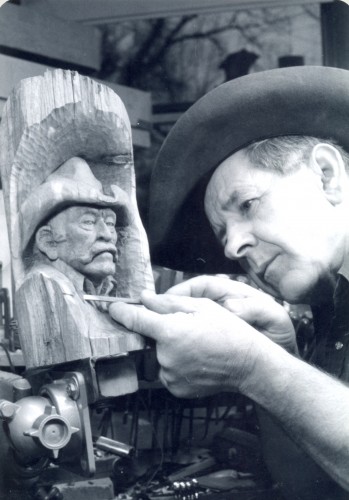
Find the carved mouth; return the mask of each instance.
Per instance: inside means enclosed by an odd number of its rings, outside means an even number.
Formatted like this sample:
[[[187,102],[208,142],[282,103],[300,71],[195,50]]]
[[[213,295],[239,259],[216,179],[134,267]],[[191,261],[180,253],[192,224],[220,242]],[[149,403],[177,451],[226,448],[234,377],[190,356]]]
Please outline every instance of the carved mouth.
[[[92,261],[93,260],[98,257],[104,254],[108,254],[112,256],[114,262],[116,262],[117,258],[117,252],[115,248],[108,248],[106,249],[102,249],[98,251],[94,252]]]

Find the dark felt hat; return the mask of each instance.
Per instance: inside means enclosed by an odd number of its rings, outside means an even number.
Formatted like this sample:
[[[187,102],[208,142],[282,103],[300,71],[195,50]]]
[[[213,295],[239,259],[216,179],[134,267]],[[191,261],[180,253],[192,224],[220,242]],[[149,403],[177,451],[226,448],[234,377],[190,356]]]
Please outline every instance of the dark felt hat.
[[[257,140],[287,135],[305,135],[334,140],[349,152],[349,71],[326,67],[303,66],[278,69],[251,74],[225,83],[210,92],[200,99],[182,116],[171,130],[160,151],[153,171],[150,190],[150,205],[148,231],[153,262],[174,269],[197,273],[238,273],[238,266],[224,257],[222,249],[216,241],[204,213],[203,200],[206,187],[214,169],[230,155]]]

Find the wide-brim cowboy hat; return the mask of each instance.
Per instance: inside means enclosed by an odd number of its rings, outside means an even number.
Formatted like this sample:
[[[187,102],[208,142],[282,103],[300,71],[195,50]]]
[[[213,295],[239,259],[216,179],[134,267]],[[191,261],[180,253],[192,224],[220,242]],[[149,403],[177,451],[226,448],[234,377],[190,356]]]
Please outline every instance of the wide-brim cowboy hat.
[[[158,155],[151,179],[148,231],[153,262],[166,267],[196,273],[231,273],[240,272],[237,264],[225,258],[222,250],[215,238],[204,213],[203,200],[206,187],[214,169],[230,155],[255,141],[284,135],[304,135],[334,140],[349,152],[349,71],[335,68],[304,66],[299,67],[276,69],[248,75],[221,85],[201,98],[179,119],[168,135]]]

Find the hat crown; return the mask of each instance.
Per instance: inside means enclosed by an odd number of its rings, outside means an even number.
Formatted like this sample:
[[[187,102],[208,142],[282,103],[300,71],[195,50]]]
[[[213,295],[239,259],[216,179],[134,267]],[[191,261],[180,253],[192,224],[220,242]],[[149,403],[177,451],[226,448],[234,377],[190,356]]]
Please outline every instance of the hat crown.
[[[51,174],[47,177],[46,182],[57,181],[61,181],[64,179],[68,179],[75,182],[80,184],[82,183],[90,188],[94,189],[103,193],[102,183],[95,177],[86,161],[81,158],[73,157],[66,161]]]

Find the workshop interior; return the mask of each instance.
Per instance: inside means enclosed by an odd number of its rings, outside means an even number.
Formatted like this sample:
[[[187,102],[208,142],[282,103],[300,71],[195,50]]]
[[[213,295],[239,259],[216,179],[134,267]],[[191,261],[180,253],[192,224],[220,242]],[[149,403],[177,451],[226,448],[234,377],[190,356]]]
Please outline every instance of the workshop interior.
[[[8,232],[13,221],[5,211],[5,204],[10,205],[6,191],[7,180],[2,178],[0,194],[0,421],[0,499],[18,500],[173,500],[227,500],[275,500],[284,498],[281,485],[274,484],[265,464],[254,403],[238,393],[221,393],[210,397],[191,399],[175,398],[159,381],[155,348],[151,342],[140,342],[138,347],[110,354],[73,355],[57,362],[26,362],[23,339],[37,334],[30,321],[24,321],[14,303],[13,258],[10,251]],[[197,100],[219,84],[250,73],[286,66],[319,65],[349,69],[349,7],[344,1],[316,2],[311,0],[289,1],[286,8],[282,0],[178,0],[174,2],[146,0],[9,0],[0,9],[0,112],[2,116],[12,90],[26,79],[41,77],[48,71],[67,71],[109,88],[120,97],[129,118],[131,149],[121,154],[133,158],[136,182],[135,194],[141,223],[148,230],[149,183],[156,156],[168,133],[181,115]],[[151,276],[156,292],[163,293],[170,287],[198,274],[198,269],[171,269],[154,260],[150,249]],[[312,316],[308,306],[283,304],[294,323],[300,348],[305,359],[313,339]],[[99,118],[103,110],[95,114],[106,129],[119,121]],[[248,283],[243,273],[226,276]],[[81,140],[94,142],[87,134]],[[100,170],[96,160],[94,174]],[[15,147],[23,148],[19,139]],[[29,170],[24,176],[35,175]],[[26,140],[24,127],[22,141]]]

